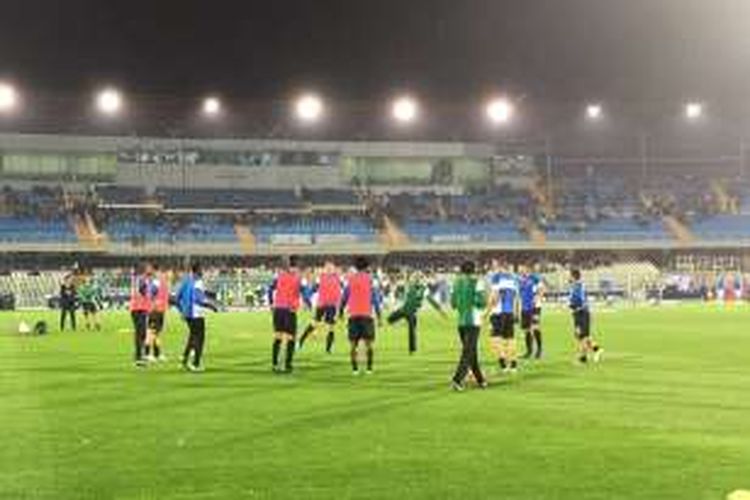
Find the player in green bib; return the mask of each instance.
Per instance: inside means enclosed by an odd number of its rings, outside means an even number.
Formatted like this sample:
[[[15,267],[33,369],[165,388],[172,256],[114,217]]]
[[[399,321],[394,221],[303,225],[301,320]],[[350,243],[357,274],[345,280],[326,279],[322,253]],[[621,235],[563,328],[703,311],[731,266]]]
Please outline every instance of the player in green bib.
[[[84,321],[86,330],[90,330],[92,326],[98,331],[102,328],[99,320],[98,313],[102,307],[102,294],[101,289],[92,275],[88,275],[83,281],[77,289],[77,299],[83,311]]]
[[[460,273],[454,280],[451,297],[451,306],[456,311],[457,317],[458,331],[462,345],[462,354],[452,380],[452,388],[457,391],[463,391],[465,387],[464,381],[469,371],[471,371],[479,387],[485,388],[487,383],[479,364],[477,349],[482,316],[487,305],[487,297],[484,281],[476,276],[476,267],[473,261],[466,261],[461,266]]]

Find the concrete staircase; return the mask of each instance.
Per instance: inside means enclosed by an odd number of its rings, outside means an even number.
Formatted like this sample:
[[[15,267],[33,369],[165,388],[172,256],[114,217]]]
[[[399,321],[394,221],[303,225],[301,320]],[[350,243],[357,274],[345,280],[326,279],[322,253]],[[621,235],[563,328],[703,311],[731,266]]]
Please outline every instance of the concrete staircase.
[[[410,241],[408,236],[398,225],[395,221],[388,216],[385,216],[383,221],[385,226],[381,229],[379,236],[381,243],[391,249],[400,248],[409,245]]]
[[[235,224],[234,228],[237,238],[239,241],[244,253],[251,254],[255,252],[256,246],[256,239],[251,230],[247,225],[241,224]]]
[[[83,215],[77,215],[71,216],[71,221],[79,241],[86,249],[93,250],[97,250],[103,248],[107,242],[107,238],[105,234],[99,232],[92,218],[88,212]]]
[[[534,221],[528,218],[524,217],[519,222],[521,227],[528,235],[530,239],[535,245],[540,246],[544,246],[546,243],[546,235],[537,225]]]
[[[542,207],[545,214],[550,218],[554,218],[556,214],[555,212],[554,201],[551,196],[549,196],[547,187],[541,179],[540,179],[535,182],[530,183],[528,187],[528,191],[531,197],[536,203],[538,205]]]
[[[732,200],[727,191],[725,185],[721,181],[717,180],[711,180],[711,187],[712,191],[715,195],[719,205],[719,209],[723,212],[729,212],[733,210],[732,204]]]
[[[676,240],[683,244],[689,244],[695,240],[695,236],[688,227],[673,216],[664,216],[663,223],[673,237]]]

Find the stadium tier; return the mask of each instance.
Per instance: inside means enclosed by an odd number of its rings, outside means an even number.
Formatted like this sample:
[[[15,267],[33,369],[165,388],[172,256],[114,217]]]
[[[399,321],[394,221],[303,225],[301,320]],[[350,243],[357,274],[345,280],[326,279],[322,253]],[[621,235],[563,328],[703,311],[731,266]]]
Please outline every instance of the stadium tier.
[[[0,242],[8,252],[21,243],[32,243],[42,251],[55,251],[55,245],[68,245],[67,250],[119,253],[142,252],[199,253],[210,248],[213,254],[264,254],[288,251],[291,246],[310,253],[365,251],[382,253],[434,245],[436,249],[560,249],[633,247],[656,248],[676,246],[744,245],[750,241],[750,188],[737,175],[736,166],[707,169],[705,163],[673,162],[646,175],[638,161],[577,160],[554,162],[527,155],[499,155],[493,146],[477,144],[304,142],[283,141],[193,140],[181,145],[172,140],[27,136],[0,136],[0,160],[5,186],[0,207]],[[39,163],[67,165],[65,174],[36,170],[32,182],[21,167]],[[79,166],[82,157],[106,166],[95,181]]]
[[[41,243],[58,242],[65,243],[74,242],[78,239],[72,227],[65,218],[46,219],[30,216],[0,216],[0,242],[7,243],[20,243],[29,242],[33,243],[37,242]]]

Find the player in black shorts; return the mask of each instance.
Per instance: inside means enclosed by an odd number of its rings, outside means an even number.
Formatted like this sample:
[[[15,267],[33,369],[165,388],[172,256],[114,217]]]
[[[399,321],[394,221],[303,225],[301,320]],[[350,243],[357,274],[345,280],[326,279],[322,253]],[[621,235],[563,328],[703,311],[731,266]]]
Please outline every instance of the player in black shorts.
[[[328,330],[326,338],[326,353],[331,354],[333,348],[338,309],[341,301],[342,289],[342,280],[333,262],[328,260],[312,286],[311,294],[315,295],[316,306],[313,320],[305,329],[299,340],[298,349],[302,349],[307,339],[323,326]]]
[[[365,343],[367,359],[367,374],[373,373],[375,329],[373,314],[377,315],[379,324],[381,319],[380,295],[372,277],[368,271],[369,263],[365,258],[359,257],[355,259],[355,271],[348,276],[341,303],[339,315],[343,317],[345,310],[348,314],[348,334],[351,346],[350,357],[353,375],[359,375],[359,347],[361,343]]]
[[[495,263],[495,269],[490,278],[491,294],[487,309],[491,312],[490,319],[492,330],[492,342],[497,355],[500,369],[503,373],[515,373],[518,365],[517,352],[514,335],[514,323],[519,311],[518,292],[518,281],[516,275],[511,272],[508,267]]]
[[[569,301],[569,305],[572,311],[575,335],[578,342],[579,360],[582,363],[587,363],[589,355],[592,355],[594,363],[600,361],[603,350],[592,337],[591,330],[591,317],[589,307],[588,297],[585,285],[582,280],[580,270],[575,269],[571,271],[571,285]]]
[[[294,255],[286,259],[285,267],[279,270],[269,288],[269,301],[272,306],[274,337],[272,348],[272,370],[277,373],[290,373],[294,370],[292,364],[296,344],[297,326],[297,311],[303,301],[309,308],[309,299],[306,288],[297,264],[297,259]],[[283,367],[279,362],[280,351],[285,344],[286,350],[286,355]]]

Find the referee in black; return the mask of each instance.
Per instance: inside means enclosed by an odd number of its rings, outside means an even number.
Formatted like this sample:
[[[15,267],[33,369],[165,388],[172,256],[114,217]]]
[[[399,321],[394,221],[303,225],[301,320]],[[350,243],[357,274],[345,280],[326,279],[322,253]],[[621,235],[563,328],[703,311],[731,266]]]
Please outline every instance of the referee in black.
[[[60,318],[60,330],[65,332],[66,319],[69,315],[70,321],[70,326],[74,332],[76,329],[77,292],[73,277],[71,274],[65,276],[61,285],[59,295],[61,313]]]

